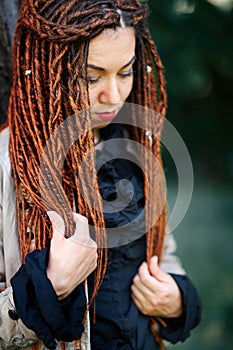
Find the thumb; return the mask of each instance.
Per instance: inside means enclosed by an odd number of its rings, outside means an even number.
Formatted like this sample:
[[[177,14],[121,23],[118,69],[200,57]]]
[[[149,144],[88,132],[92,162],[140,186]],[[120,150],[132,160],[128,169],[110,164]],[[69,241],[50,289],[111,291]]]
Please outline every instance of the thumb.
[[[57,212],[53,211],[48,211],[47,214],[49,217],[52,224],[53,232],[54,233],[58,232],[62,234],[64,237],[65,231],[65,224],[63,219]]]
[[[68,239],[78,243],[87,246],[96,248],[96,243],[90,237],[89,232],[89,228],[88,221],[86,217],[76,213],[73,213],[73,219],[76,224],[76,227],[74,235],[73,235]]]
[[[150,265],[149,263],[150,268],[150,272],[152,276],[159,280],[162,279],[163,275],[163,273],[160,269],[158,263],[158,256],[153,256],[150,261]]]

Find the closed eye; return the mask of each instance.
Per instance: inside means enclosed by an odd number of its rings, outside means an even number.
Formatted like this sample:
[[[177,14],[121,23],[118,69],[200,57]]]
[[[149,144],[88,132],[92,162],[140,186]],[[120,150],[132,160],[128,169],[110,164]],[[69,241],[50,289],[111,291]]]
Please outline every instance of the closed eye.
[[[119,75],[121,78],[125,78],[130,77],[133,75],[133,70],[131,69],[130,71],[119,73]]]
[[[100,77],[92,77],[91,76],[87,77],[87,79],[88,83],[93,84],[93,83],[97,83],[99,81]]]

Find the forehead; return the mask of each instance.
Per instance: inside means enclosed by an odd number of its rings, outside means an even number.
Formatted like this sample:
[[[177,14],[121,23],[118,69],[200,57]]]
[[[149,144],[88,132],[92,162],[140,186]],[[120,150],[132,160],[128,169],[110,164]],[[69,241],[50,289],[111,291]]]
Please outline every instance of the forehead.
[[[128,62],[130,61],[135,54],[135,30],[131,27],[123,28],[119,28],[115,29],[105,29],[101,34],[94,38],[90,41],[88,57],[88,64],[92,64],[101,67],[105,68],[105,66],[109,67],[116,64],[124,66]]]

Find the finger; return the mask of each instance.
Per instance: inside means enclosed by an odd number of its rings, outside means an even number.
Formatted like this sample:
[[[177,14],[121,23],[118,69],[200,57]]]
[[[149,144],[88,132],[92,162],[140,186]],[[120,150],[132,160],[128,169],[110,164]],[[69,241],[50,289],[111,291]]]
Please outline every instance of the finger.
[[[48,211],[47,214],[49,217],[52,224],[53,229],[53,233],[59,232],[60,233],[64,236],[65,232],[65,224],[63,219],[57,212],[53,211]]]
[[[141,296],[137,294],[137,296],[133,291],[131,295],[131,296],[137,308],[142,312],[143,309],[145,304],[146,300],[145,300],[140,297]]]
[[[88,224],[88,219],[84,216],[80,214],[73,212],[73,219],[75,223],[83,222],[84,224]]]
[[[137,308],[137,309],[141,310],[142,306],[140,303],[137,299],[137,298],[132,295],[132,298]]]
[[[153,256],[151,259],[149,264],[150,270],[151,275],[157,279],[159,281],[163,281],[164,277],[164,273],[159,267],[158,262],[158,258],[157,256]]]
[[[138,274],[133,278],[133,284],[138,285],[140,282],[141,284],[140,279],[140,278]]]
[[[155,292],[154,288],[150,285],[149,287],[143,283],[141,281],[139,276],[137,275],[136,275],[133,280],[133,284],[131,286],[132,291],[139,293],[144,296],[144,297],[147,301],[149,298],[153,298],[155,294]]]
[[[133,284],[131,286],[132,295],[138,299],[138,300],[142,300],[142,304],[144,299],[145,299],[145,295],[144,294],[140,289],[140,287],[138,288],[139,287]]]
[[[148,289],[154,294],[160,287],[160,283],[155,277],[151,275],[148,269],[148,265],[145,261],[140,267],[138,271],[139,281],[136,278],[136,283],[139,287],[139,285],[145,286]],[[141,287],[140,287],[141,289],[143,288]]]
[[[152,283],[153,279],[153,278],[150,274],[148,268],[148,264],[145,262],[143,262],[139,268],[138,273],[139,279],[140,277],[140,282],[145,285],[148,286]]]
[[[96,242],[91,239],[89,233],[89,228],[88,221],[86,217],[76,213],[73,213],[73,217],[75,224],[76,222],[76,227],[74,235],[69,238],[69,240],[82,245],[90,247],[95,248],[97,247]]]

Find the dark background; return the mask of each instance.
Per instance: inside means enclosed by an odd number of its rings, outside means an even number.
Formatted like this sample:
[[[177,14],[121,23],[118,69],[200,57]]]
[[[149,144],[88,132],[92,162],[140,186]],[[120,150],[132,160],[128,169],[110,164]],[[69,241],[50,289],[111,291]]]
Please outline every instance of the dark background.
[[[168,118],[179,132],[189,150],[193,164],[194,172],[194,188],[192,200],[188,212],[180,225],[173,231],[178,243],[178,253],[189,275],[194,282],[201,296],[203,307],[203,319],[199,327],[193,331],[192,335],[186,342],[170,347],[177,350],[233,350],[233,344],[233,219],[233,115],[232,111],[233,91],[233,1],[227,1],[225,7],[215,6],[206,0],[194,0],[190,1],[176,0],[154,0],[149,1],[151,12],[149,25],[165,67],[169,100]],[[176,169],[171,159],[165,150],[164,155],[164,162],[168,186],[168,204],[173,207],[177,193],[177,182]],[[219,5],[224,4],[224,0],[218,0]]]
[[[168,118],[179,132],[190,152],[194,170],[194,189],[191,204],[183,221],[174,231],[178,244],[178,252],[189,275],[193,280],[201,296],[203,305],[203,319],[201,324],[193,333],[187,342],[171,347],[175,349],[198,350],[233,350],[233,252],[233,141],[233,117],[232,113],[233,87],[233,20],[233,0],[214,0],[219,6],[214,5],[206,0],[152,0],[148,2],[151,11],[149,25],[165,68],[169,101]],[[0,0],[0,123],[6,119],[9,89],[11,80],[11,43],[20,0]],[[163,155],[168,185],[168,200],[170,207],[174,205],[177,192],[177,184],[176,169],[169,155],[164,148]]]

